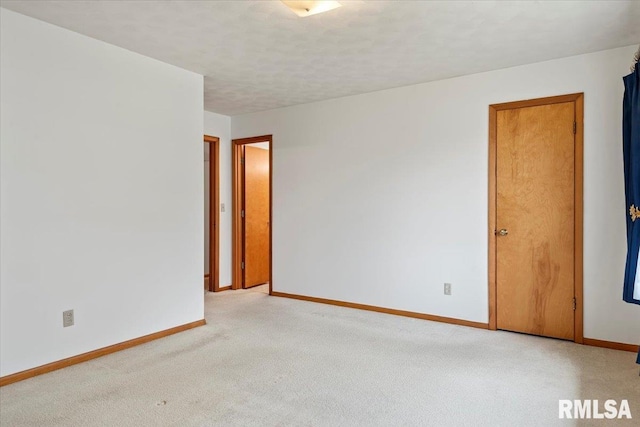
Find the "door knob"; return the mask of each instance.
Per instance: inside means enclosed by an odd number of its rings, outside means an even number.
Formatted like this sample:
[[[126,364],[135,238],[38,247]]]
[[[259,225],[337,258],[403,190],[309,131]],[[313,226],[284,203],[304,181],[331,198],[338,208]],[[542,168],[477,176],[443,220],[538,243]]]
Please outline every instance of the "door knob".
[[[506,229],[501,229],[496,233],[500,236],[504,236],[508,235],[508,230]]]

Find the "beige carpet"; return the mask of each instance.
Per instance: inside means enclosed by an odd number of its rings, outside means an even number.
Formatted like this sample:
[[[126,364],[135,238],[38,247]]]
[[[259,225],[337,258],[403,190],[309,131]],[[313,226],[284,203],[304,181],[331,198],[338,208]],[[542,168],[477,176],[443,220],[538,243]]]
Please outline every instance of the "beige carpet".
[[[582,346],[571,343],[511,333],[489,331],[267,296],[264,287],[245,291],[231,291],[205,295],[208,325],[122,352],[8,386],[0,389],[0,425],[5,426],[430,426],[469,426],[640,425],[640,378],[632,353]],[[629,399],[633,421],[603,420],[584,421],[558,420],[558,399]]]

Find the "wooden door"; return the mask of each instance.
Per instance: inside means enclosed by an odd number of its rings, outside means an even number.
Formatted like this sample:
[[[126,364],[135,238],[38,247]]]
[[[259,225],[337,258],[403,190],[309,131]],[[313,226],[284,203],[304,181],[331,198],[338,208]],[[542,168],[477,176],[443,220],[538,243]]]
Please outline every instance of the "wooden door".
[[[205,141],[204,146],[204,197],[205,201],[204,205],[205,211],[204,229],[205,233],[204,238],[204,245],[205,249],[204,264],[205,268],[204,273],[204,290],[210,290],[212,264],[211,266],[210,260],[212,257],[211,251],[212,247],[211,242],[211,236],[212,232],[211,227],[211,183],[210,185],[212,174],[211,175],[212,168],[210,144]]]
[[[574,149],[576,110],[576,102],[564,102],[535,106],[497,110],[496,115],[496,319],[498,329],[572,340],[574,339],[575,281],[574,273],[575,217],[575,153]]]
[[[216,292],[220,290],[219,283],[219,237],[218,228],[220,211],[219,206],[219,138],[214,136],[204,135],[205,157],[205,268],[205,289]]]
[[[269,203],[269,150],[248,146],[244,146],[244,254],[243,287],[247,288],[269,282],[270,251],[269,246],[269,214],[270,210]]]

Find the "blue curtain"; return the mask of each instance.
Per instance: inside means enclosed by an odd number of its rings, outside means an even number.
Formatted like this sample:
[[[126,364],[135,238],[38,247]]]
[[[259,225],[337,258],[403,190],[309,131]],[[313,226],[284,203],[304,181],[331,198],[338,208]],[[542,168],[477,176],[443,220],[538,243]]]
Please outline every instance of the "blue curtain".
[[[640,304],[640,297],[636,291],[638,259],[640,244],[640,64],[636,64],[635,71],[623,78],[625,89],[623,104],[623,149],[626,203],[627,231],[627,242],[628,248],[625,272],[623,298],[625,302]],[[636,362],[640,364],[640,351]]]

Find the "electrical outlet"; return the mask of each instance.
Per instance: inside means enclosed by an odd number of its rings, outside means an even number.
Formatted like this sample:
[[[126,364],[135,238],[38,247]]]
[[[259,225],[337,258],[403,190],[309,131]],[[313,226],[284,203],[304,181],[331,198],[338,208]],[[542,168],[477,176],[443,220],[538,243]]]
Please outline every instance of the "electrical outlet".
[[[451,283],[444,283],[444,294],[447,295],[451,295],[452,293],[452,287]]]
[[[63,312],[63,327],[67,327],[75,325],[74,324],[74,311],[72,310],[68,310]]]

